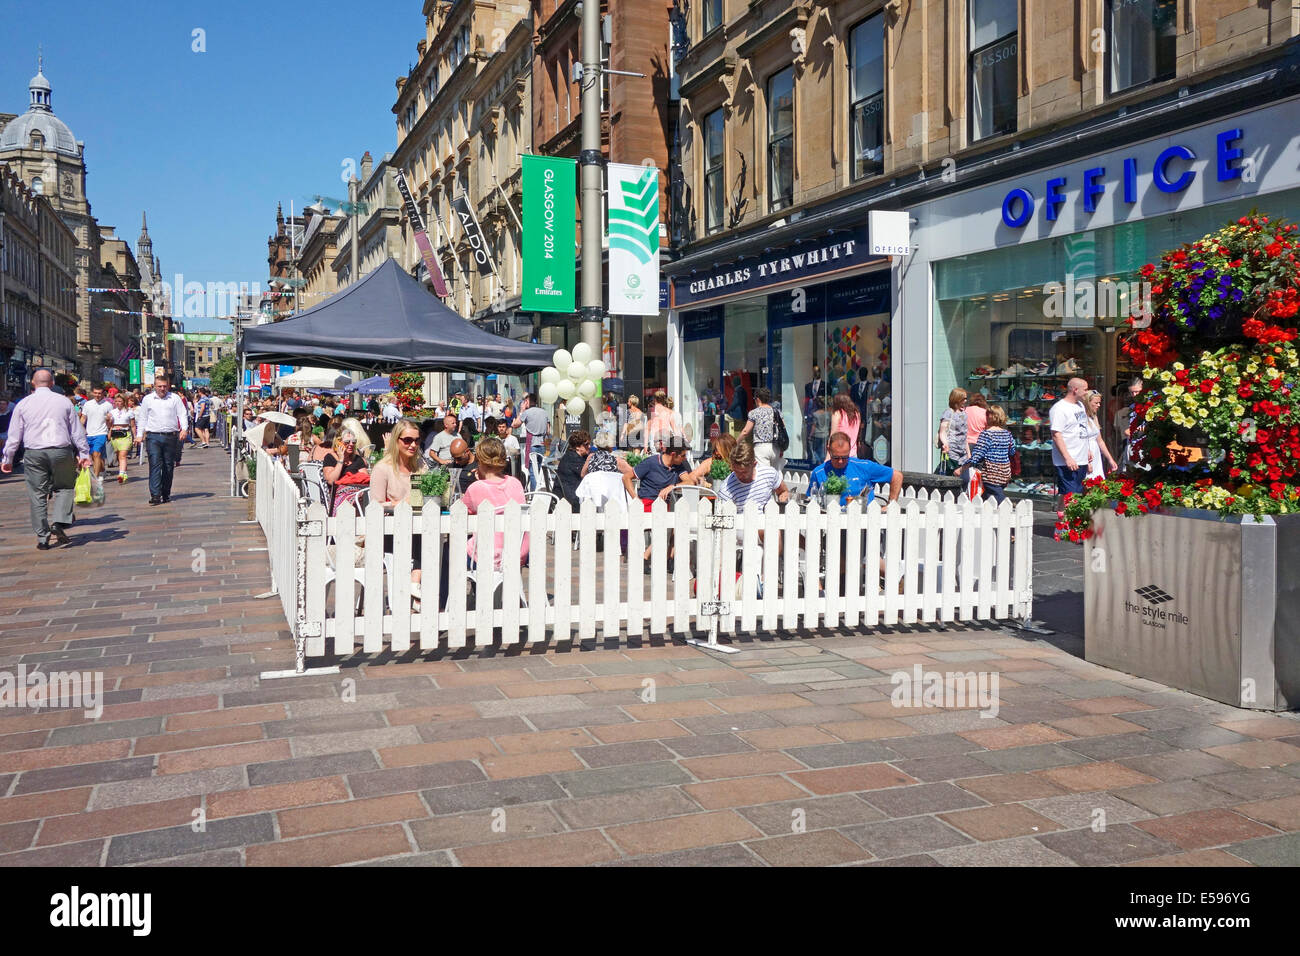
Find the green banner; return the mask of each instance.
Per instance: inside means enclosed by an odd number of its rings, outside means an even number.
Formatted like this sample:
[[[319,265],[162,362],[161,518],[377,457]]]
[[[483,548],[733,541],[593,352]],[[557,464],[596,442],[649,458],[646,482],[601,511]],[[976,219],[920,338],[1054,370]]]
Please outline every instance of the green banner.
[[[129,384],[142,384],[141,373],[141,359],[129,359]]]
[[[522,159],[523,223],[522,257],[523,261],[522,306],[523,311],[572,312],[575,308],[576,280],[576,203],[577,161],[573,159],[524,155]]]

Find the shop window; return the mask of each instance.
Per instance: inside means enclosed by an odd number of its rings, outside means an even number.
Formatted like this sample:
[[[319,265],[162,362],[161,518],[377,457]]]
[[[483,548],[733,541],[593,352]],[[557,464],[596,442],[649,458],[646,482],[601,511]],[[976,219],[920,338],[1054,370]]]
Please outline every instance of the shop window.
[[[703,124],[705,164],[704,189],[706,231],[711,233],[723,228],[725,208],[724,149],[724,127],[723,110],[719,108],[706,116]]]
[[[702,0],[702,34],[706,35],[722,23],[722,8],[723,0]]]
[[[767,91],[768,113],[768,186],[770,211],[777,211],[793,204],[794,152],[794,72],[791,66],[770,78]]]
[[[852,176],[855,181],[879,173],[883,170],[883,111],[884,49],[883,16],[878,14],[857,26],[851,33],[850,48],[851,62],[850,71],[851,129],[853,157]]]
[[[969,92],[970,138],[974,141],[1015,131],[1017,122],[1017,63],[1018,55],[1017,0],[969,0]]]
[[[1107,49],[1109,53],[1109,89],[1112,94],[1145,84],[1173,78],[1176,71],[1177,0],[1107,0]]]

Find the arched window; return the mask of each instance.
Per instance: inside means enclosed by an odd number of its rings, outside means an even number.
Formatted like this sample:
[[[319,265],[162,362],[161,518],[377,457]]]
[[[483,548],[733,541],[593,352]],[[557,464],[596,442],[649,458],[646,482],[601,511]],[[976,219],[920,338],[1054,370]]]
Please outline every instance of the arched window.
[[[40,150],[44,149],[44,138],[42,133],[38,131],[33,131],[30,136],[30,148],[34,150]]]

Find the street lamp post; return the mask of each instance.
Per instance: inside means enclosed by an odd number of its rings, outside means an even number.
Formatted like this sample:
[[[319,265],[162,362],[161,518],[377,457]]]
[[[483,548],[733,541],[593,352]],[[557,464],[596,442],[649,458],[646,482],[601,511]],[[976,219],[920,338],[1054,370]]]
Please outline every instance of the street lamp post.
[[[578,5],[581,9],[581,35],[582,81],[580,106],[582,115],[580,156],[582,221],[581,282],[581,341],[587,344],[596,356],[603,356],[602,337],[604,315],[602,246],[603,184],[604,163],[601,138],[601,24],[599,0],[585,0]],[[595,421],[595,409],[591,408],[591,421]]]

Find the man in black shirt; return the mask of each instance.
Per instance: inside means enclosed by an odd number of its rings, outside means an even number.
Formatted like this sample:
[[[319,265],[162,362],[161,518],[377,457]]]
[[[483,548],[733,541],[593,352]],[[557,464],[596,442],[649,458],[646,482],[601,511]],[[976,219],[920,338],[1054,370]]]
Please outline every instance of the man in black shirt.
[[[463,438],[458,437],[451,444],[449,448],[452,464],[449,470],[451,485],[456,488],[459,494],[464,494],[470,484],[477,480],[478,476],[469,445]]]

